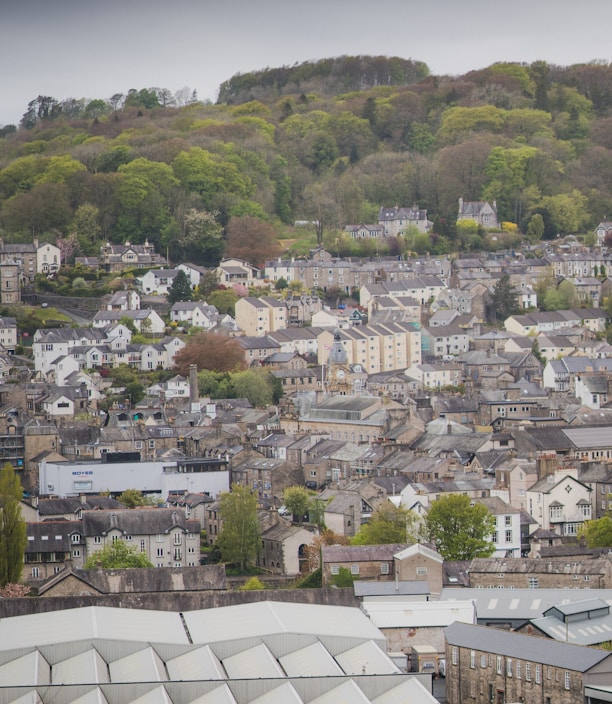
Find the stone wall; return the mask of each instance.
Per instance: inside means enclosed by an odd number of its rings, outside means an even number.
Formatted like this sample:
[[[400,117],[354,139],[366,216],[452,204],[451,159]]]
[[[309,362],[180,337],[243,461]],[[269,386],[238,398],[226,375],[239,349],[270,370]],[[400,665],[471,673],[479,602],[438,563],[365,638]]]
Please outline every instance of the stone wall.
[[[75,596],[39,598],[0,599],[0,618],[90,606],[100,606],[180,612],[264,601],[273,601],[342,606],[359,606],[352,588],[340,589],[287,589],[252,591],[221,591],[146,593],[129,593],[94,596]]]

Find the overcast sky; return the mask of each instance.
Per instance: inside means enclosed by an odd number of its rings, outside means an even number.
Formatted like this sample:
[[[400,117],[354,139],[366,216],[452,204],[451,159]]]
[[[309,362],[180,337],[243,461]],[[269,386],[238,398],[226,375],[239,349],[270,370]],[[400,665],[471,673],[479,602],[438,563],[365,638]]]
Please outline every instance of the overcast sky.
[[[612,0],[357,0],[95,0],[0,0],[0,124],[18,123],[29,101],[42,94],[61,100],[68,98],[108,98],[115,93],[125,93],[131,88],[165,87],[173,92],[185,86],[196,90],[200,99],[216,100],[219,84],[236,73],[346,54],[394,55],[426,62],[434,74],[460,74],[501,60],[530,62],[539,59],[563,65],[599,59],[612,61],[611,21]]]

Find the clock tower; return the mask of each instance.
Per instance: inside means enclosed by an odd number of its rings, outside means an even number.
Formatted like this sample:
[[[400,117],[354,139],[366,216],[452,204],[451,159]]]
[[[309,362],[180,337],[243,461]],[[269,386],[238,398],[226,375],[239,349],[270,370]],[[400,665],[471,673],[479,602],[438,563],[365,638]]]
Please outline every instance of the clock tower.
[[[340,332],[337,329],[334,333],[334,341],[330,350],[327,362],[328,365],[326,383],[328,392],[335,394],[345,395],[350,393],[352,388],[350,377],[350,371],[347,354],[342,344]]]

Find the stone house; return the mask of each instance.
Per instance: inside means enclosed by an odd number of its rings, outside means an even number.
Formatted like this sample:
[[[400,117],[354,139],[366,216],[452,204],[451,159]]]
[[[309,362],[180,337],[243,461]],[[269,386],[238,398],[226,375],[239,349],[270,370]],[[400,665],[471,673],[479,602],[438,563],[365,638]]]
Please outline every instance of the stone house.
[[[474,201],[476,202],[466,201],[460,196],[457,219],[457,222],[468,220],[473,220],[480,226],[486,229],[497,229],[499,225],[497,214],[496,200],[491,203],[484,201]]]
[[[187,520],[184,511],[177,509],[139,509],[83,511],[83,536],[85,543],[85,555],[90,556],[116,540],[123,540],[145,553],[152,564],[158,567],[186,567],[199,565],[200,543],[199,539],[201,527],[199,522]]]
[[[289,521],[279,517],[278,522],[262,532],[260,536],[261,540],[261,547],[257,557],[257,565],[267,572],[278,575],[298,576],[306,567],[307,559],[306,547],[311,544],[314,537],[313,533],[300,526],[294,525]]]
[[[27,535],[27,541],[24,560],[23,579],[28,584],[37,585],[56,574],[67,567],[82,567],[85,556],[85,548],[81,523],[73,521],[43,521],[45,522],[27,523],[26,527]]]
[[[612,557],[607,555],[596,558],[563,560],[520,558],[507,559],[503,558],[475,558],[468,565],[469,588],[516,589],[600,589],[612,588]]]
[[[352,576],[356,579],[383,581],[391,581],[395,580],[394,567],[394,555],[407,546],[400,544],[386,544],[384,545],[343,546],[322,546],[322,572],[323,586],[329,586],[332,582],[333,577],[339,574],[340,568],[345,568],[349,570]]]
[[[419,209],[417,205],[410,207],[381,207],[379,211],[378,222],[380,227],[384,228],[384,237],[390,237],[405,236],[411,226],[419,230],[419,232],[426,233],[430,230],[433,224],[427,217],[427,210]]]
[[[165,264],[165,259],[160,255],[155,252],[154,245],[145,240],[145,244],[131,244],[129,241],[124,244],[112,244],[108,242],[100,247],[99,264],[100,268],[108,272],[120,272],[131,269],[156,267]]]
[[[584,701],[598,702],[606,700],[597,697],[597,687],[609,684],[612,678],[612,652],[570,644],[547,641],[544,647],[541,638],[514,633],[499,629],[456,622],[445,629],[446,644],[446,696],[448,704],[462,704],[472,702],[483,704],[510,702],[541,702],[545,704],[573,704]],[[593,699],[588,696],[591,686]]]
[[[398,544],[363,546],[326,546],[322,548],[323,586],[331,585],[333,576],[338,574],[341,566],[348,569],[354,578],[376,581],[417,581],[427,582],[430,594],[439,594],[442,588],[442,558],[437,552],[418,543],[410,546]]]

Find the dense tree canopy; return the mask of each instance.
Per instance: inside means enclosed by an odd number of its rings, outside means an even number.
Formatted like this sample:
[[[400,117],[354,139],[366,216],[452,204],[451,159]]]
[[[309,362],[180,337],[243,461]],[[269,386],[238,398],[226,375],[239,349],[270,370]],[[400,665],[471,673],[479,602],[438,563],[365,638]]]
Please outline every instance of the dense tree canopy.
[[[609,516],[605,516],[599,519],[588,521],[585,525],[583,532],[588,548],[605,547],[612,547],[612,518]]]
[[[242,369],[245,365],[243,349],[235,339],[221,333],[210,332],[208,333],[200,333],[189,339],[185,347],[175,355],[175,364],[179,373],[188,376],[190,364],[196,364],[199,371],[206,369],[221,372]]]
[[[430,506],[425,521],[425,531],[428,537],[445,560],[468,560],[478,557],[489,557],[495,550],[492,540],[492,535],[495,528],[495,517],[481,504],[473,503],[468,496],[460,495],[446,495],[435,501]]]
[[[234,484],[230,492],[223,492],[220,497],[220,511],[222,522],[222,529],[218,539],[218,544],[223,560],[229,563],[238,565],[243,573],[248,563],[255,559],[259,544],[259,528],[257,518],[257,498],[251,491],[249,487]]]
[[[351,542],[357,545],[370,545],[396,543],[416,543],[418,536],[417,516],[409,510],[399,507],[388,501],[377,508],[373,513],[368,523],[362,525]]]
[[[256,263],[274,253],[277,235],[292,240],[291,224],[300,219],[312,222],[321,243],[327,235],[334,243],[344,225],[373,221],[380,205],[418,203],[437,222],[429,251],[478,248],[483,239],[456,233],[457,198],[496,200],[499,217],[533,238],[588,231],[612,211],[612,65],[597,62],[560,68],[540,61],[529,64],[503,62],[456,77],[429,76],[425,64],[397,58],[348,56],[236,75],[222,85],[218,105],[202,104],[188,88],[173,93],[161,87],[136,88],[104,98],[59,99],[40,94],[27,105],[20,128],[0,130],[0,223],[5,239],[38,236],[53,239],[75,233],[83,253],[95,253],[102,240],[143,242],[146,237],[170,257],[210,265],[235,246],[245,251],[244,240],[232,244],[236,222],[252,217],[261,229],[248,231],[267,245],[260,251],[246,252]]]

